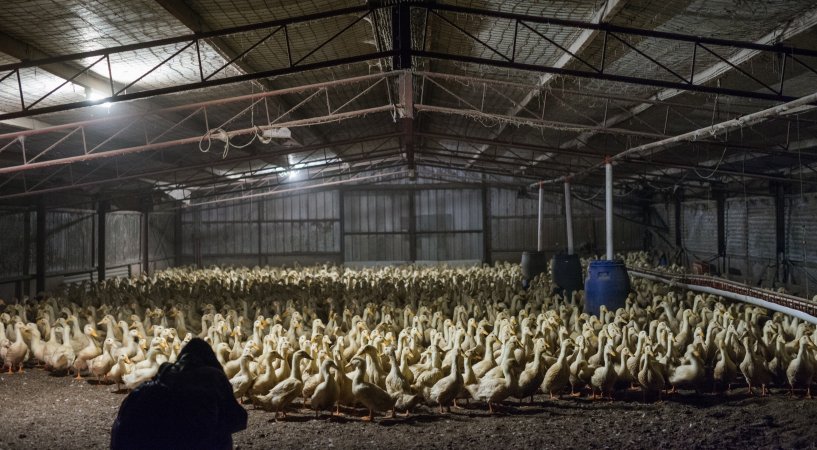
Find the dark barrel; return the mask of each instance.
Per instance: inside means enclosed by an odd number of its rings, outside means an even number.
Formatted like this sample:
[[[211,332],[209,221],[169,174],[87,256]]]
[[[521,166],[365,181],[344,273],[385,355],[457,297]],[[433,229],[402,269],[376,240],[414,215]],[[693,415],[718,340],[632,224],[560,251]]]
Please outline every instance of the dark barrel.
[[[582,271],[581,263],[578,255],[558,254],[552,258],[552,278],[554,283],[565,291],[572,292],[580,290],[584,288],[584,281]]]
[[[606,305],[607,309],[612,311],[625,306],[625,302],[630,290],[630,283],[626,267],[623,261],[617,260],[597,260],[589,263],[585,285],[585,299],[584,312],[597,316],[601,305]]]
[[[548,266],[548,260],[545,252],[533,251],[526,251],[522,253],[521,266],[521,270],[524,279],[529,281],[536,277],[536,275],[547,272]]]

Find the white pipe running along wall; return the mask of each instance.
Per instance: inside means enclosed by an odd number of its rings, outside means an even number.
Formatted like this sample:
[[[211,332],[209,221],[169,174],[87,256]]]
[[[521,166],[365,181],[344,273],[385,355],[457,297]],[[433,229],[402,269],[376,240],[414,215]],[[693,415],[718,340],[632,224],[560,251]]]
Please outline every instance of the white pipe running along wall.
[[[567,250],[568,255],[572,255],[574,252],[573,229],[572,218],[572,205],[571,190],[569,181],[566,181],[564,185],[566,228]]]
[[[538,198],[538,219],[537,223],[538,227],[537,242],[537,250],[541,253],[544,249],[543,222],[544,206],[544,188],[540,183],[539,187]]]
[[[751,304],[799,318],[813,324],[817,324],[817,318],[807,313],[770,302],[758,298],[722,290],[710,287],[683,283],[673,279],[667,279],[649,274],[643,273],[628,267],[628,274],[650,280],[695,291],[716,295]]]
[[[614,260],[613,237],[613,184],[612,161],[608,158],[605,162],[605,169],[606,177],[605,181],[606,223],[606,252],[608,260]]]

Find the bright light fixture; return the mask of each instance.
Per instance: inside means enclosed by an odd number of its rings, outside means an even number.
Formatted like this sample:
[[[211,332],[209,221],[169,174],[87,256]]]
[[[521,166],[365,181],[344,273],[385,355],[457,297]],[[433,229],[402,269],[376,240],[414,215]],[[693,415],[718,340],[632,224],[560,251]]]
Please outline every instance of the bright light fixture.
[[[287,179],[290,181],[297,181],[303,178],[303,171],[301,170],[295,169],[287,172]]]
[[[86,87],[86,99],[91,101],[100,100],[109,97],[109,96],[98,91]],[[94,106],[105,106],[108,110],[112,106],[112,102],[104,102]]]

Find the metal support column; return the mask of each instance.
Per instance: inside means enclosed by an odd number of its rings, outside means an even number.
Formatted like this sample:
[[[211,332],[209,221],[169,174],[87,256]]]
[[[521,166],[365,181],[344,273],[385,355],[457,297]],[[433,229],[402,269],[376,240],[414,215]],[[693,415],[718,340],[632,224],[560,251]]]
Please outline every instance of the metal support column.
[[[416,216],[416,200],[415,198],[416,192],[412,190],[408,192],[409,198],[409,249],[410,255],[409,257],[411,262],[416,262],[417,258],[417,249]]]
[[[191,246],[193,254],[194,263],[198,268],[202,268],[201,243],[201,206],[194,206],[193,211],[193,230],[191,234]]]
[[[399,51],[392,56],[392,66],[397,69],[407,69],[411,67],[412,50],[411,41],[411,5],[407,2],[400,2],[392,8],[392,46]]]
[[[345,189],[342,188],[338,190],[339,202],[339,212],[338,210],[339,218],[339,248],[340,258],[341,264],[345,264],[346,260],[345,247]]]
[[[175,210],[174,219],[174,266],[181,266],[183,263],[182,259],[183,247],[183,233],[182,220],[183,212],[182,208],[178,208]]]
[[[263,200],[259,199],[257,202],[257,241],[258,263],[259,267],[263,267],[264,263],[264,258],[262,245],[263,241],[263,228],[264,204]]]
[[[675,219],[674,224],[675,240],[675,244],[678,250],[681,250],[683,247],[682,232],[682,207],[683,193],[680,189],[675,193],[674,202],[674,215]]]
[[[149,243],[150,225],[150,213],[152,208],[152,204],[149,200],[145,200],[142,209],[141,232],[141,273],[147,275],[150,273],[149,262],[149,249],[150,241]]]
[[[413,78],[410,71],[412,67],[411,24],[411,14],[410,5],[406,2],[401,2],[392,9],[392,40],[394,48],[399,49],[392,59],[394,69],[404,69],[399,79],[399,102],[402,107],[400,121],[404,150],[411,180],[416,179],[416,168],[414,151],[415,141],[414,125]]]
[[[605,210],[606,214],[606,256],[608,260],[613,260],[615,255],[614,256],[613,238],[614,240],[613,227],[613,180],[612,163],[610,159],[608,158],[605,163],[605,200],[606,206]]]
[[[572,211],[572,202],[570,182],[566,181],[564,184],[565,208],[566,226],[567,254],[570,255],[574,254],[574,241],[573,234]]]
[[[97,280],[100,281],[105,280],[106,274],[106,217],[109,207],[109,202],[106,200],[99,200],[97,207]]]
[[[415,149],[415,138],[413,105],[412,75],[407,71],[400,76],[399,89],[400,87],[400,102],[402,106],[401,114],[402,116],[400,120],[403,136],[403,145],[409,172],[409,176],[412,180],[416,178]]]
[[[45,261],[45,247],[47,239],[46,220],[46,208],[44,199],[40,198],[37,205],[36,222],[36,264],[36,291],[38,295],[41,292],[45,291],[45,272],[46,268]]]
[[[721,190],[714,191],[714,196],[716,201],[717,229],[717,248],[719,263],[718,271],[722,274],[726,272],[726,253],[725,230],[725,204],[726,198],[725,193]]]
[[[538,203],[537,226],[537,251],[541,252],[544,251],[544,242],[543,223],[544,207],[545,203],[544,198],[544,190],[543,186],[540,182],[538,192]]]
[[[786,240],[785,231],[786,227],[785,218],[785,192],[784,185],[779,183],[774,183],[770,186],[775,196],[775,220],[776,260],[776,280],[782,283],[788,283],[788,271],[785,262],[787,258],[786,251]]]
[[[23,279],[18,282],[15,288],[15,295],[20,302],[24,296],[28,296],[30,293],[30,280],[28,277],[30,273],[30,258],[31,228],[30,224],[31,212],[26,210],[23,216],[23,248],[21,272]]]
[[[485,184],[481,189],[483,212],[482,220],[483,243],[483,261],[489,265],[492,263],[491,250],[491,235],[492,237],[490,214],[491,214],[490,195],[489,189]]]

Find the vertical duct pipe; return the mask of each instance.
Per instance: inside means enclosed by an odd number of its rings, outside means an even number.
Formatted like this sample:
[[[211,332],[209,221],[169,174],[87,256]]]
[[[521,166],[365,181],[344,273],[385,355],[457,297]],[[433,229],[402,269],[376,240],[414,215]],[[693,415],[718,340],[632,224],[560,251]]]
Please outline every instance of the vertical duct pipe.
[[[606,220],[606,254],[608,260],[614,260],[613,237],[613,182],[612,161],[608,156],[605,161],[605,180]]]
[[[570,183],[568,179],[564,184],[565,205],[566,227],[567,250],[567,254],[570,255],[574,254],[573,226],[572,221],[572,203]]]
[[[539,183],[538,202],[538,212],[537,231],[538,229],[537,250],[541,253],[544,249],[544,239],[543,226],[544,204],[544,191],[543,184]]]

